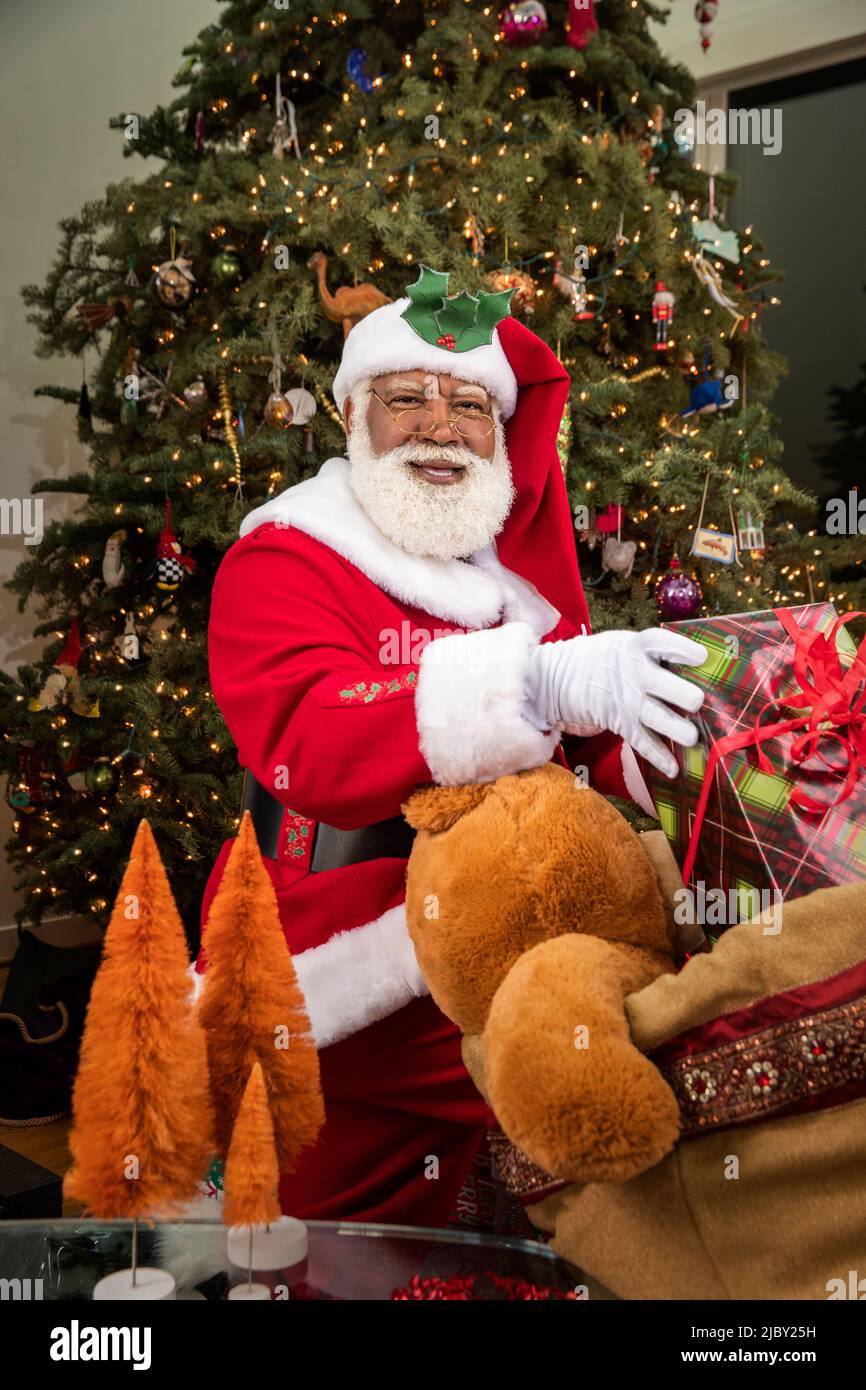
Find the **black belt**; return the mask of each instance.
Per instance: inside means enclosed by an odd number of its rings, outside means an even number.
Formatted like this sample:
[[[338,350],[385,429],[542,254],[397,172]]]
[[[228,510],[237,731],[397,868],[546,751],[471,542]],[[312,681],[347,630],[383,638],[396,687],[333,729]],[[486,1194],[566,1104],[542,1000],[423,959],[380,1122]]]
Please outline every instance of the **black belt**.
[[[416,831],[399,815],[359,829],[343,830],[321,823],[317,824],[310,863],[311,872],[320,872],[381,858],[409,858]]]
[[[311,872],[320,872],[380,858],[409,858],[416,831],[399,815],[369,826],[351,830],[343,830],[320,823],[316,825],[310,861]],[[278,854],[279,836],[284,807],[246,769],[240,811],[250,810],[260,850],[264,856],[276,859]]]

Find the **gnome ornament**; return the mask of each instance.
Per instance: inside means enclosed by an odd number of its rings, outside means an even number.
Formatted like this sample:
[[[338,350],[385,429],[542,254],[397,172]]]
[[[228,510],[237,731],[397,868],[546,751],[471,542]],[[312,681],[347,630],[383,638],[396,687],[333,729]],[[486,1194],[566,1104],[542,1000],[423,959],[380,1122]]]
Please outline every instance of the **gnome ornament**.
[[[183,554],[181,546],[173,530],[171,520],[171,502],[166,498],[166,522],[160,537],[157,550],[157,586],[161,591],[174,592],[184,577],[184,570],[193,574],[196,564],[195,559],[188,554]]]

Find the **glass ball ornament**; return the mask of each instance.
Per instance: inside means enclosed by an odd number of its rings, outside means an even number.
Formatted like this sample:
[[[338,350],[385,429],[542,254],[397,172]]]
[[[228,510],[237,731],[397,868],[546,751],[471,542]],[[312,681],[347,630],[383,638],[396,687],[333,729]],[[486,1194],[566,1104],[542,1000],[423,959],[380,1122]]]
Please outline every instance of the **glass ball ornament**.
[[[182,256],[162,263],[154,274],[150,283],[150,292],[156,303],[162,307],[174,310],[183,309],[190,303],[195,279],[191,270],[191,262]]]
[[[674,555],[671,559],[667,573],[660,579],[655,588],[654,595],[655,602],[663,619],[670,621],[686,619],[696,615],[703,601],[702,589],[696,578],[682,570],[678,557]]]
[[[199,377],[187,385],[183,391],[183,399],[192,411],[199,411],[204,409],[208,402],[207,389],[203,379]]]
[[[232,246],[226,246],[216,254],[211,263],[211,270],[213,278],[217,283],[225,286],[237,283],[242,275],[242,266],[237,250]]]
[[[538,42],[547,29],[548,21],[544,5],[538,0],[519,0],[518,3],[509,4],[500,17],[501,32],[505,42],[511,46],[522,47],[531,46]]]
[[[84,784],[87,791],[101,795],[106,794],[114,790],[117,782],[117,771],[108,759],[101,759],[86,768],[84,776]]]
[[[513,291],[511,302],[512,312],[526,316],[531,316],[535,314],[536,286],[531,274],[508,266],[488,273],[487,282],[491,289],[497,292],[508,290]]]
[[[266,423],[276,429],[287,428],[293,423],[293,409],[291,404],[282,393],[274,390],[268,398],[264,410],[264,418]]]

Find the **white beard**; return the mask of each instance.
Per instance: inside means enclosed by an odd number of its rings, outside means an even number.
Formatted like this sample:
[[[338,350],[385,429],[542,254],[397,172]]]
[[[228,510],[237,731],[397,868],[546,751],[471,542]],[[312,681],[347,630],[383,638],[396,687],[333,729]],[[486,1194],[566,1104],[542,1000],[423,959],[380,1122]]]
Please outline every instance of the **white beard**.
[[[352,429],[347,442],[351,488],[365,512],[386,537],[410,554],[445,560],[467,557],[487,546],[502,529],[515,495],[502,427],[497,423],[494,454],[487,460],[465,446],[409,442],[378,455],[373,452],[366,420],[366,399],[357,399]],[[459,482],[437,485],[420,478],[410,465],[423,462],[442,467],[452,463],[464,466]]]

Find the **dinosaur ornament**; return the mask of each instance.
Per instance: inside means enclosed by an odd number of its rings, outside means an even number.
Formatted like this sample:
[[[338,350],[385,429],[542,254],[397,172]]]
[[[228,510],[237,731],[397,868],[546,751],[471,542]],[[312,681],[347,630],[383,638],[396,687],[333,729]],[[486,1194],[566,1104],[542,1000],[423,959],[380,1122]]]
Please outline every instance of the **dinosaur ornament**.
[[[345,339],[356,324],[377,308],[392,302],[391,298],[369,282],[356,286],[342,286],[332,293],[328,289],[326,277],[328,258],[324,252],[316,250],[307,262],[307,267],[315,272],[319,302],[326,318],[333,322],[342,324]]]

